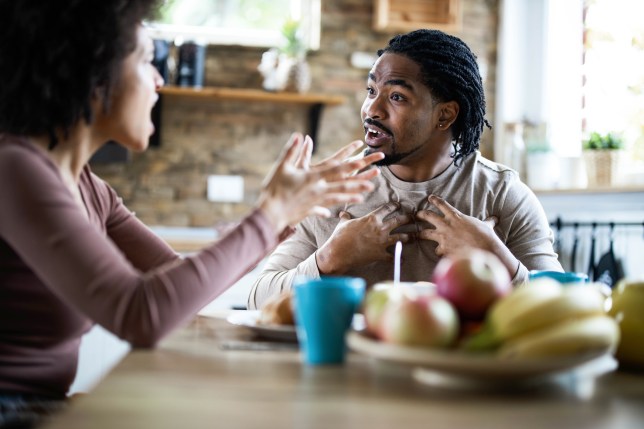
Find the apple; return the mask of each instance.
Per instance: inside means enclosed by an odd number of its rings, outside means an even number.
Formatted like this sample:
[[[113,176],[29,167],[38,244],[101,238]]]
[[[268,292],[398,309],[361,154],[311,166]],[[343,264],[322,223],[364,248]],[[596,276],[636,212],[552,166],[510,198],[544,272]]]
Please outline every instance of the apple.
[[[389,288],[379,288],[373,287],[367,294],[365,298],[363,310],[366,327],[371,334],[377,335],[380,329],[383,312],[389,300]]]
[[[363,308],[364,317],[367,330],[372,334],[378,336],[380,329],[383,311],[391,296],[396,294],[395,290],[408,290],[412,293],[420,295],[426,295],[435,294],[435,285],[429,282],[400,282],[396,284],[392,281],[386,281],[374,284],[367,294],[364,301]]]
[[[452,345],[458,336],[459,328],[458,314],[452,305],[445,299],[435,294],[419,294],[410,289],[389,289],[389,299],[382,312],[378,334],[383,341],[402,345],[437,347],[448,347]]]
[[[432,275],[432,280],[436,286],[437,293],[452,303],[460,315],[465,320],[480,320],[484,318],[487,311],[493,302],[506,295],[512,290],[511,278],[506,268],[495,254],[479,249],[468,249],[458,254],[442,258],[437,265]]]

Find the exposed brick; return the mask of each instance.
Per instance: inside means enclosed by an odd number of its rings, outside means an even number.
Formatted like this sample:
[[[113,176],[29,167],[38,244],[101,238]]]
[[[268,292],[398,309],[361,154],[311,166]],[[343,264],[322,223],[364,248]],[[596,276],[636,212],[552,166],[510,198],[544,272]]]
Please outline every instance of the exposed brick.
[[[224,222],[238,220],[250,211],[259,193],[262,182],[292,131],[307,131],[307,110],[300,105],[238,102],[176,97],[164,100],[162,112],[162,145],[140,154],[132,154],[130,163],[93,166],[93,170],[111,184],[143,221],[151,225],[209,226]],[[321,49],[308,55],[312,76],[312,91],[342,94],[348,99],[346,104],[324,109],[318,135],[316,161],[328,155],[350,141],[364,138],[359,114],[365,92],[366,70],[353,69],[350,64],[351,53],[355,51],[376,52],[396,33],[377,32],[372,29],[373,0],[323,0],[322,5],[322,24]],[[498,6],[498,0],[463,0],[463,31],[455,34],[468,43],[480,60],[487,63],[486,95],[489,121],[493,123]],[[205,85],[261,89],[262,77],[256,69],[264,49],[234,46],[210,46],[207,51]],[[214,203],[206,200],[206,181],[209,174],[237,174],[245,176],[245,197],[242,203]],[[492,157],[493,132],[485,130],[481,147],[486,156]]]

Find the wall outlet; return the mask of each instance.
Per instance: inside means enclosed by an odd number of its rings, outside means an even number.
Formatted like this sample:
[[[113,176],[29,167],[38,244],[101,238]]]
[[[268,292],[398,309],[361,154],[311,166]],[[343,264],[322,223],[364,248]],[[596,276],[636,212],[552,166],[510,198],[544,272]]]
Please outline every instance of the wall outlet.
[[[207,200],[215,202],[239,202],[243,201],[244,193],[244,180],[242,176],[230,175],[208,175],[207,190]]]

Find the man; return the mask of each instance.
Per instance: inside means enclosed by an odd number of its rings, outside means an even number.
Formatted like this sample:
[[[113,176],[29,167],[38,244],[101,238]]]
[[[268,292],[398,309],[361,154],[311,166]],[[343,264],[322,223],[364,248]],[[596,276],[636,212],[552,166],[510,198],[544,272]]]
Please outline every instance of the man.
[[[308,218],[299,224],[294,235],[275,249],[253,287],[249,299],[249,308],[259,308],[268,297],[290,289],[295,276],[345,275],[364,277],[369,284],[393,279],[392,246],[397,240],[403,241],[401,281],[429,281],[439,259],[467,247],[481,248],[496,254],[506,267],[515,283],[524,282],[532,269],[563,271],[553,248],[553,236],[543,209],[533,192],[521,182],[516,171],[483,158],[478,150],[481,133],[487,125],[483,85],[474,54],[460,39],[435,30],[418,30],[391,38],[388,47],[377,52],[379,57],[369,73],[366,98],[361,110],[368,153],[383,152],[386,158],[377,163],[381,173],[374,181],[376,189],[362,204],[336,208],[337,215],[327,219]]]

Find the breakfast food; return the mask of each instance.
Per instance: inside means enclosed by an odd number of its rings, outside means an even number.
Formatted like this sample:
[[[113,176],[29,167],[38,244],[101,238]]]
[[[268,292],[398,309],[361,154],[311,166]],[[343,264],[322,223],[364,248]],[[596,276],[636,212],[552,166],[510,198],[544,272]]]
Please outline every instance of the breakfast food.
[[[537,358],[572,355],[595,352],[601,350],[614,351],[619,341],[620,334],[617,322],[605,312],[605,299],[599,288],[587,284],[563,285],[552,279],[540,278],[516,289],[510,294],[496,302],[488,312],[484,329],[464,342],[464,349],[472,351],[494,350],[500,357],[511,359]]]
[[[293,296],[293,292],[289,291],[281,294],[277,295],[266,301],[260,312],[260,316],[258,319],[258,324],[269,325],[294,325]]]
[[[437,295],[432,284],[425,282],[396,284],[387,282],[375,285],[367,294],[364,305],[364,315],[368,332],[373,336],[385,342],[413,346],[441,348],[446,348],[453,345],[459,330],[459,324],[457,312],[447,300]]]

